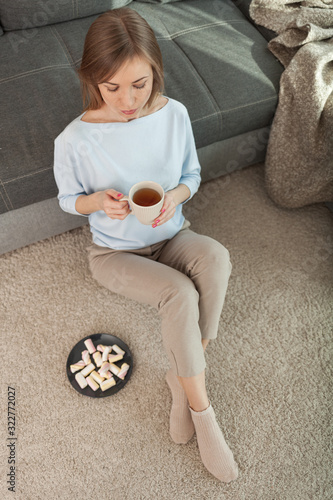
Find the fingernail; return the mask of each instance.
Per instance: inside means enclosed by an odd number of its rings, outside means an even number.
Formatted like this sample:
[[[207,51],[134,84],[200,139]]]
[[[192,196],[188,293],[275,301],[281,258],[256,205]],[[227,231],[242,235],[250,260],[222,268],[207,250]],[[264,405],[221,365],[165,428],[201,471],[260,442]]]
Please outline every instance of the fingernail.
[[[160,222],[160,220],[158,218],[156,221],[156,224]]]
[[[122,196],[122,194],[120,193],[118,193],[117,196],[118,197]]]
[[[163,213],[165,212],[165,209],[164,209],[160,212]]]
[[[155,228],[157,226],[156,222],[155,225],[154,223],[152,227]]]

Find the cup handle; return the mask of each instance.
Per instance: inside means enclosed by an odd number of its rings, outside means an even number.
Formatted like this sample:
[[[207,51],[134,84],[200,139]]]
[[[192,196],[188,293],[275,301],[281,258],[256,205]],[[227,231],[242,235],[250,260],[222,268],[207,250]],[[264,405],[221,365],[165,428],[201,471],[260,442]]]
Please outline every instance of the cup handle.
[[[130,202],[129,201],[129,196],[125,195],[118,201],[126,201]],[[130,203],[129,203],[130,213],[129,215],[134,215],[134,213],[130,205]]]

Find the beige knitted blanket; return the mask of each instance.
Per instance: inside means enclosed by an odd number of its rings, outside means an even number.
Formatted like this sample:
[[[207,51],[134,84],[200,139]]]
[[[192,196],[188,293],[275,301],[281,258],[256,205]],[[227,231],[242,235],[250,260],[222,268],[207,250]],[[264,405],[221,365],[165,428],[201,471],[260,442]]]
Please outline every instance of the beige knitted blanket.
[[[285,67],[280,83],[279,102],[271,129],[266,158],[266,185],[268,193],[277,204],[286,207],[300,207],[312,203],[333,201],[333,0],[308,0],[304,1],[284,0],[252,0],[250,7],[250,15],[256,23],[274,31],[279,34],[269,42],[268,47]]]

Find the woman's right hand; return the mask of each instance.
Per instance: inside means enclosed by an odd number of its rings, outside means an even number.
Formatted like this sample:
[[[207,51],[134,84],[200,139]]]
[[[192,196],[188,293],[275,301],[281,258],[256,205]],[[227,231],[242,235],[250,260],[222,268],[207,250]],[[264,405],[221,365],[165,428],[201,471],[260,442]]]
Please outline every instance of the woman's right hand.
[[[121,198],[125,195],[113,189],[108,189],[100,192],[100,209],[104,211],[107,216],[112,219],[116,219],[123,220],[129,215],[130,211],[128,202],[125,200],[121,202]]]

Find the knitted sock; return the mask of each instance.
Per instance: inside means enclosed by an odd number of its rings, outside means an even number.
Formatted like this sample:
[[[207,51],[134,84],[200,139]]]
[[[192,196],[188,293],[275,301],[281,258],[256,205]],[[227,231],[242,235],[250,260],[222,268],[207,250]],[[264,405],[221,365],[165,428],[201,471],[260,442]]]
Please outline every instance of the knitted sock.
[[[207,409],[201,412],[196,412],[190,408],[191,413],[196,432],[199,449],[201,457],[203,463],[210,473],[223,482],[229,482],[238,478],[238,467],[234,460],[233,455],[226,442],[216,420],[215,413],[211,405]]]
[[[172,404],[170,416],[170,434],[173,440],[178,444],[186,444],[192,437],[194,433],[194,427],[189,408],[187,397],[175,374],[170,369],[166,376],[166,380],[170,388],[172,395]]]

